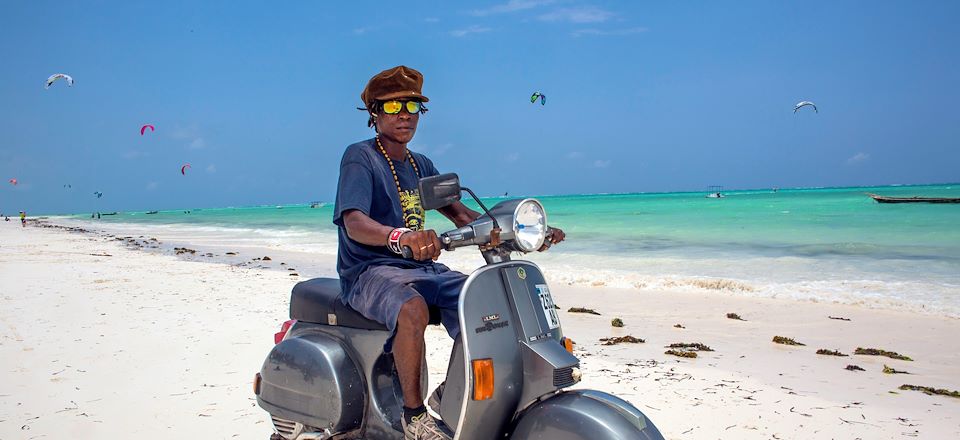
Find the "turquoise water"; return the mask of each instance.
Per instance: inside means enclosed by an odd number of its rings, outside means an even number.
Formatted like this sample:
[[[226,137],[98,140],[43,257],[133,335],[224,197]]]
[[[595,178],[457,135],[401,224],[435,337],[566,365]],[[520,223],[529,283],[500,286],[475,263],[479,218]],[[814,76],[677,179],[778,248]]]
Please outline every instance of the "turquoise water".
[[[684,288],[703,286],[703,280],[733,280],[731,292],[759,296],[784,296],[886,307],[907,307],[960,317],[960,204],[878,204],[864,194],[868,192],[891,196],[927,196],[960,197],[960,184],[948,185],[730,191],[721,199],[704,198],[706,193],[615,194],[538,197],[547,209],[549,222],[566,230],[569,241],[547,253],[528,256],[553,271],[553,282],[621,287]],[[132,212],[102,217],[98,225],[130,228],[151,225],[225,240],[238,239],[289,247],[308,252],[336,253],[336,229],[331,223],[332,203],[314,209],[304,205],[207,209],[163,212],[153,215]],[[458,250],[447,259],[449,264],[467,271],[478,264],[474,254]],[[427,219],[427,227],[442,231],[453,227],[447,220],[432,212]]]

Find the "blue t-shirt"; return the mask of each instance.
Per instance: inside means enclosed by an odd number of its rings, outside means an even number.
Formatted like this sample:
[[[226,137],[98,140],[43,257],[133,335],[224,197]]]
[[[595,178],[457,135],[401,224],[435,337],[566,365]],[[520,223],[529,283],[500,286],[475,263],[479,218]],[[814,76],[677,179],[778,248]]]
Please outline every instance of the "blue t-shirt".
[[[414,230],[423,230],[424,213],[420,205],[418,186],[419,178],[439,174],[432,162],[424,155],[410,151],[419,172],[419,176],[407,158],[399,161],[392,160],[403,194],[398,193],[397,186],[386,159],[377,147],[375,138],[349,145],[342,158],[333,221],[338,227],[338,258],[337,269],[340,277],[343,300],[352,293],[351,289],[361,273],[370,265],[387,265],[412,268],[432,265],[432,261],[423,262],[405,259],[389,250],[386,246],[369,246],[353,240],[349,237],[343,223],[343,214],[350,210],[359,210],[378,223],[393,227],[407,227]]]

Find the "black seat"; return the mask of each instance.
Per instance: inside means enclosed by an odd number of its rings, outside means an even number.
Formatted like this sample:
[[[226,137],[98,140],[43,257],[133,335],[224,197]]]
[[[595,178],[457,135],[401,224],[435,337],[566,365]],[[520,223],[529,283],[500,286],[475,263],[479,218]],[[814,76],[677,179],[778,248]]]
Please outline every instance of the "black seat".
[[[349,306],[342,303],[339,298],[341,288],[339,279],[329,278],[315,278],[296,284],[292,291],[290,305],[290,318],[301,321],[354,328],[376,330],[386,330],[386,326],[378,322],[368,319]],[[440,324],[440,315],[438,307],[430,306],[430,324]]]
[[[341,287],[339,279],[329,278],[315,278],[296,284],[292,291],[290,305],[290,318],[302,321],[355,328],[375,330],[386,330],[386,325],[368,319],[347,305],[343,304],[339,298]]]

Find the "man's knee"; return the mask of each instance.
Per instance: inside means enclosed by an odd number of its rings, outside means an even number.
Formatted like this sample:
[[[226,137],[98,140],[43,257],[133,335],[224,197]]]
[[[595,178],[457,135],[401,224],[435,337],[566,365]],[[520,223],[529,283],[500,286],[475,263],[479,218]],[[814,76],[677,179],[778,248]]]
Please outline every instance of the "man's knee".
[[[429,311],[427,305],[422,297],[418,296],[407,301],[401,308],[398,320],[398,326],[401,326],[421,331],[425,329],[429,322]]]

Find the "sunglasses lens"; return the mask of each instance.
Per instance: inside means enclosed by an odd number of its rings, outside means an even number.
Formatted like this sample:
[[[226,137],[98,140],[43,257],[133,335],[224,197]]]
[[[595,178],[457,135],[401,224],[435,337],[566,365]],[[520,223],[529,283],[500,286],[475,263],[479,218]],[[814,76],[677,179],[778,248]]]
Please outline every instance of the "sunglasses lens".
[[[388,114],[395,114],[399,113],[402,107],[401,103],[398,101],[388,101],[383,103],[383,111]]]
[[[408,101],[407,100],[406,105],[407,112],[411,114],[415,114],[419,112],[421,107],[420,102],[416,101]]]

